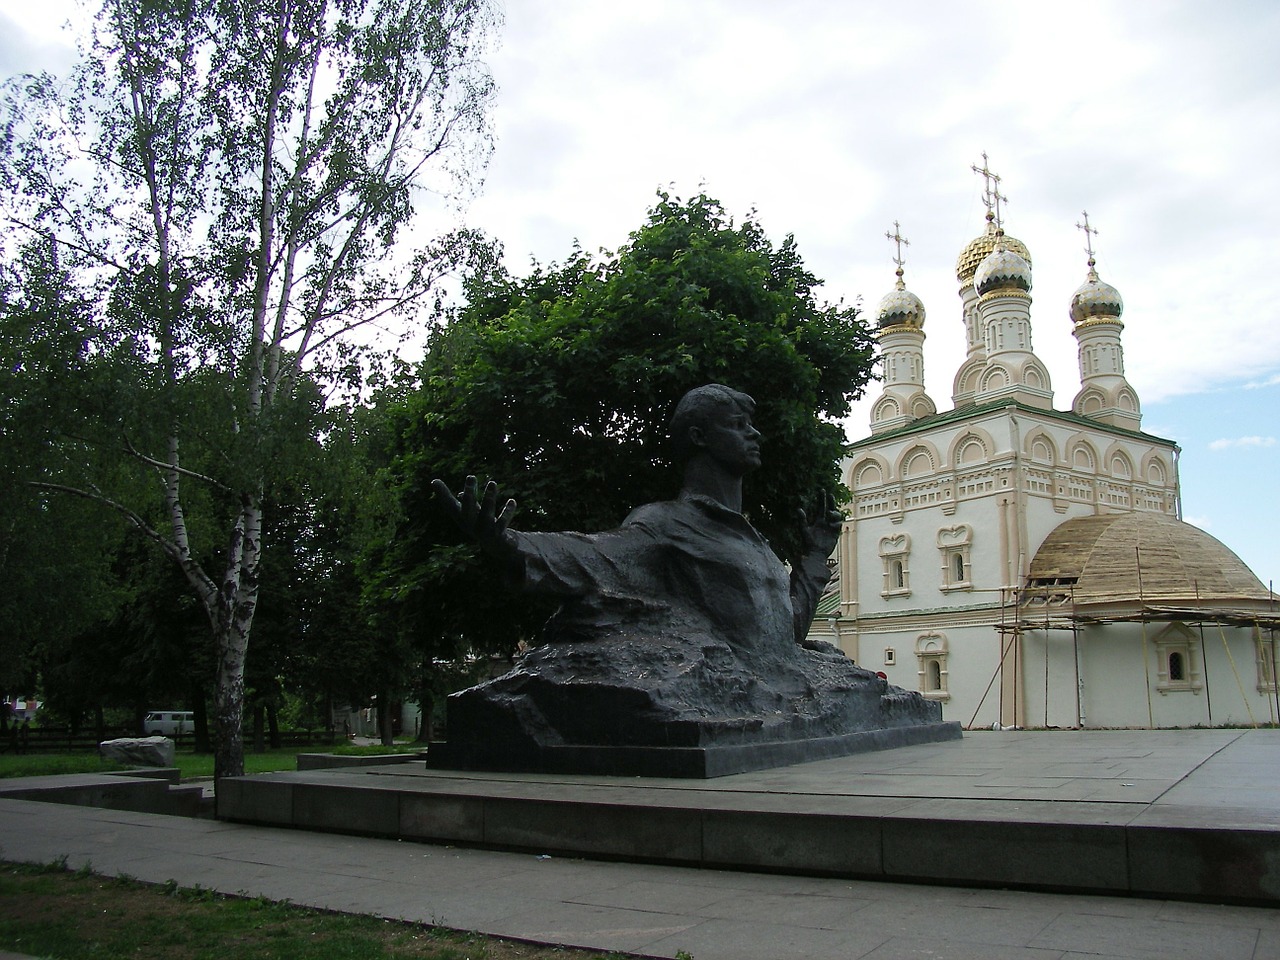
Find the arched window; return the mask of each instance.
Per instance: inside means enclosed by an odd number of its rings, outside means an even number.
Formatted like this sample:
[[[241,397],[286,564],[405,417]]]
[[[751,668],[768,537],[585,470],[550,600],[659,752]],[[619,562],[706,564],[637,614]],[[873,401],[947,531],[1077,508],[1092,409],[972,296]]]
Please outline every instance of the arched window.
[[[1156,661],[1158,674],[1155,688],[1162,694],[1178,691],[1198,691],[1204,687],[1198,657],[1198,645],[1193,642],[1191,631],[1182,623],[1174,622],[1157,635],[1154,641],[1158,657]]]
[[[941,589],[944,593],[956,590],[972,590],[971,577],[971,555],[972,529],[968,524],[959,524],[954,526],[942,528],[937,533],[937,543],[941,557]]]
[[[927,692],[939,692],[942,688],[942,684],[941,663],[937,658],[932,658],[927,661],[926,668],[926,688]]]
[[[916,642],[916,652],[918,663],[918,684],[920,692],[929,699],[948,700],[948,643],[945,635],[937,632],[930,632],[919,635]]]
[[[910,575],[908,563],[911,545],[909,535],[901,534],[890,537],[883,537],[880,542],[880,551],[883,567],[883,579],[881,595],[885,597],[904,596],[910,595]]]

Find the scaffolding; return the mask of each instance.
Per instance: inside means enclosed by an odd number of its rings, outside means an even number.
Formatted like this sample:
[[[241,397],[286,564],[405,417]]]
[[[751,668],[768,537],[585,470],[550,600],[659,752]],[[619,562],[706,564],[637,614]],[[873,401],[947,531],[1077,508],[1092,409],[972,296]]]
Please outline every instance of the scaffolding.
[[[1267,669],[1261,679],[1269,688],[1268,704],[1271,724],[1280,723],[1280,689],[1276,632],[1280,624],[1273,585],[1268,584],[1269,610],[1205,606],[1198,601],[1193,607],[1147,602],[1140,588],[1136,606],[1129,610],[1101,612],[1081,611],[1075,593],[1076,577],[1034,581],[1026,586],[1002,589],[999,621],[992,625],[1000,641],[1000,654],[996,668],[966,727],[971,730],[993,687],[999,690],[998,717],[1006,717],[1004,672],[1007,667],[1016,671],[1022,648],[1022,636],[1028,631],[1044,632],[1046,643],[1043,698],[1044,726],[1048,726],[1050,682],[1047,640],[1051,632],[1071,632],[1074,658],[1077,727],[1085,727],[1084,683],[1081,665],[1080,633],[1082,628],[1115,623],[1138,623],[1141,627],[1149,727],[1155,727],[1151,698],[1146,629],[1149,623],[1181,623],[1198,629],[1211,726],[1212,721],[1205,625],[1217,627],[1245,706],[1255,727],[1261,725],[1255,720],[1225,634],[1225,627],[1251,629],[1257,640],[1268,634],[1263,663]],[[1010,686],[1015,698],[1007,714],[1015,718],[1019,716],[1017,699],[1022,687],[1016,682]]]

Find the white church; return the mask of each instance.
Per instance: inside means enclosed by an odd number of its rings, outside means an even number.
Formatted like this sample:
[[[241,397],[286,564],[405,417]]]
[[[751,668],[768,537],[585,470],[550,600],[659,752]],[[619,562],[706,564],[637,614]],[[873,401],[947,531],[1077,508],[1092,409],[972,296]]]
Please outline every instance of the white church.
[[[841,472],[852,497],[834,563],[836,571],[810,635],[833,642],[860,664],[941,703],[944,717],[968,728],[1153,728],[1275,724],[1280,718],[1276,681],[1276,604],[1268,589],[1223,543],[1181,520],[1177,444],[1141,431],[1141,404],[1124,371],[1120,293],[1097,275],[1090,237],[1087,274],[1069,302],[1052,308],[1069,312],[1079,349],[1080,387],[1067,411],[1055,409],[1050,375],[1032,345],[1032,260],[1026,245],[1002,231],[999,181],[984,165],[987,227],[958,254],[956,275],[968,353],[953,377],[951,409],[941,412],[926,391],[923,364],[925,305],[905,286],[899,235],[896,287],[881,301],[875,318],[884,386],[871,411],[870,436],[851,445]]]

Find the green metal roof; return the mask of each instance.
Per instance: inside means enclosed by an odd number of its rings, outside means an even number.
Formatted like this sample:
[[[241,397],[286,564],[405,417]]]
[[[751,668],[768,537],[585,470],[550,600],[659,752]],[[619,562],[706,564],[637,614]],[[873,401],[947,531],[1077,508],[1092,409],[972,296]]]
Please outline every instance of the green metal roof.
[[[870,436],[852,443],[846,448],[850,453],[861,448],[889,439],[901,437],[972,419],[979,419],[993,413],[1013,407],[1021,412],[1040,416],[1125,437],[1140,439],[1176,448],[1177,444],[1173,441],[1140,431],[1111,425],[1071,412],[1034,407],[1016,400],[1002,399],[984,404],[959,408],[923,417],[899,428]]]

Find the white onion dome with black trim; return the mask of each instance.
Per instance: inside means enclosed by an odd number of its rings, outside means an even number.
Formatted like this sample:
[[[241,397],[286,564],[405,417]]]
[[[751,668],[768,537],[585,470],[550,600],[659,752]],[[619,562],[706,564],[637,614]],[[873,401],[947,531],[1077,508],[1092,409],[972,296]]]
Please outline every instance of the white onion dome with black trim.
[[[974,275],[974,288],[980,296],[992,293],[1007,292],[1029,293],[1032,287],[1030,262],[1004,243],[998,243],[994,250],[979,265]]]
[[[894,290],[887,294],[880,302],[877,314],[878,327],[882,329],[893,326],[906,325],[919,329],[923,327],[925,319],[925,306],[919,297],[907,289],[900,270]]]
[[[993,214],[988,213],[986,229],[984,233],[968,243],[958,256],[955,269],[957,282],[963,287],[971,283],[979,266],[996,248],[999,243],[1020,256],[1029,265],[1033,262],[1028,249],[1024,243],[1016,238],[999,232],[995,224]]]
[[[1073,294],[1070,305],[1070,315],[1073,323],[1078,324],[1085,321],[1109,319],[1118,320],[1123,312],[1123,300],[1117,289],[1099,278],[1091,259],[1087,279]]]

